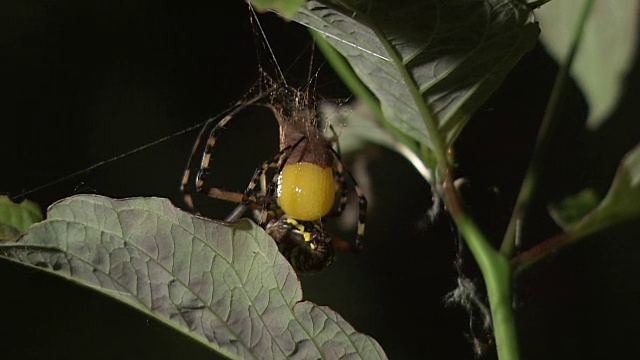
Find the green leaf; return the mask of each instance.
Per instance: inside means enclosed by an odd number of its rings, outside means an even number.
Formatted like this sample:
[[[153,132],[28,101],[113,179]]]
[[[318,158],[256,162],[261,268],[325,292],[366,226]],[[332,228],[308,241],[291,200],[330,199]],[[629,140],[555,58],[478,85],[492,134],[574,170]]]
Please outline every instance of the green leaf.
[[[28,200],[24,200],[19,205],[13,202],[5,195],[0,196],[0,240],[7,240],[11,241],[17,239],[21,234],[25,233],[32,224],[43,220],[43,215],[38,205]]]
[[[562,228],[566,230],[579,221],[590,212],[598,205],[599,199],[595,191],[591,188],[587,188],[576,194],[563,199],[560,203],[549,205],[549,213],[556,223]]]
[[[634,62],[634,57],[637,50],[640,4],[639,0],[596,0],[585,25],[583,37],[570,72],[587,98],[589,106],[588,126],[593,129],[602,124],[616,108],[623,91],[624,80]],[[580,9],[584,6],[585,0],[575,0],[571,1],[552,1],[542,7],[535,13],[542,29],[541,39],[550,54],[559,62],[563,62],[567,56],[578,19]]]
[[[631,219],[640,217],[640,144],[625,155],[622,160],[612,184],[607,194],[597,207],[580,221],[566,230],[575,238],[583,237],[589,234]]]
[[[507,73],[524,53],[532,48],[537,38],[538,29],[527,6],[523,2],[515,0],[487,0],[481,1],[451,0],[353,1],[308,1],[293,19],[316,31],[344,56],[358,76],[378,99],[386,120],[406,135],[433,148],[434,137],[442,138],[447,146],[452,143],[470,117],[500,84]],[[438,130],[439,134],[429,134],[429,128]]]
[[[230,358],[298,358],[302,359],[339,358],[385,359],[384,352],[375,340],[357,332],[332,309],[301,300],[302,293],[299,281],[290,265],[280,254],[274,241],[258,226],[247,220],[232,224],[217,222],[189,214],[175,207],[166,199],[150,198],[135,198],[120,200],[84,195],[65,199],[50,207],[47,220],[36,225],[17,243],[0,245],[0,256],[51,272],[123,302],[167,324]]]
[[[291,18],[302,5],[306,0],[249,0],[258,10],[263,11],[272,10],[277,12],[287,17],[287,18]]]

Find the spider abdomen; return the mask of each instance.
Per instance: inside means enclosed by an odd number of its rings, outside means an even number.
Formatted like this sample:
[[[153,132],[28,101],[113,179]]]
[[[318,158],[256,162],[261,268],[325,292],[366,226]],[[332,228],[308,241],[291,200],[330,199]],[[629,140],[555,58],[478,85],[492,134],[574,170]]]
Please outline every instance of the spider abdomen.
[[[315,164],[307,162],[300,162],[285,165],[278,179],[277,190],[277,201],[283,212],[293,218],[304,221],[315,221],[328,214],[333,207],[335,199],[336,190],[332,167],[325,167]]]

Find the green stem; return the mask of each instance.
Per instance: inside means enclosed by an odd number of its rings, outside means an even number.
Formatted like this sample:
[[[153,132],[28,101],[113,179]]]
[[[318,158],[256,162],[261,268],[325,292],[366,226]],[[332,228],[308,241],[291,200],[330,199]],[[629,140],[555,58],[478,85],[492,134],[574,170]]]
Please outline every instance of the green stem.
[[[512,305],[512,267],[507,258],[491,247],[474,222],[465,215],[454,217],[457,226],[469,247],[481,270],[486,286],[490,305],[498,358],[504,360],[516,360],[520,359],[516,325]]]
[[[538,134],[532,159],[526,172],[513,212],[500,248],[500,252],[510,258],[515,249],[516,237],[522,221],[526,216],[531,199],[537,189],[539,173],[546,158],[550,141],[555,130],[560,122],[558,109],[569,77],[569,71],[582,38],[584,26],[593,4],[593,0],[587,0],[578,21],[568,56],[558,71],[549,101]]]
[[[568,233],[560,233],[540,243],[534,247],[520,254],[512,259],[511,263],[514,268],[514,277],[516,277],[524,270],[536,263],[536,262],[557,251],[561,248],[571,243],[576,240],[576,237]]]

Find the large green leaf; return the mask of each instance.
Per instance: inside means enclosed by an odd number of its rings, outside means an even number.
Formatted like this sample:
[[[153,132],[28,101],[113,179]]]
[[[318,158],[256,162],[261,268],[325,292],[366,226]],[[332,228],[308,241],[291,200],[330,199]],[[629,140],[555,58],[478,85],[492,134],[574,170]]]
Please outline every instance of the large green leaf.
[[[317,31],[346,59],[357,75],[378,99],[386,120],[408,136],[431,147],[435,136],[440,136],[450,146],[471,115],[501,83],[507,73],[525,52],[532,48],[537,38],[538,28],[529,9],[521,0],[456,0],[346,1],[308,1],[293,19]],[[440,134],[430,134],[428,128],[437,128]]]
[[[625,155],[618,169],[617,173],[607,194],[597,207],[583,218],[566,229],[576,239],[619,223],[636,218],[640,218],[640,145],[637,145],[635,148]]]
[[[42,213],[38,205],[28,200],[24,200],[19,204],[14,203],[5,195],[0,196],[0,240],[14,240],[27,231],[28,227],[37,222],[42,221],[43,217]]]
[[[623,92],[624,79],[634,62],[634,58],[637,51],[640,2],[636,0],[596,0],[585,26],[583,37],[570,72],[584,93],[589,105],[588,127],[596,128],[614,111]],[[553,1],[541,7],[535,14],[542,29],[541,40],[549,52],[557,61],[562,62],[566,59],[581,9],[585,5],[585,0]]]
[[[259,227],[247,220],[231,225],[194,216],[172,206],[168,200],[155,198],[136,198],[121,200],[86,195],[67,198],[50,207],[47,220],[32,227],[18,242],[0,245],[0,256],[48,271],[106,294],[166,323],[220,353],[233,358],[269,358],[316,359],[320,358],[385,359],[384,352],[375,340],[357,332],[342,318],[329,308],[301,300],[302,293],[299,281],[290,265],[280,254],[274,241]]]

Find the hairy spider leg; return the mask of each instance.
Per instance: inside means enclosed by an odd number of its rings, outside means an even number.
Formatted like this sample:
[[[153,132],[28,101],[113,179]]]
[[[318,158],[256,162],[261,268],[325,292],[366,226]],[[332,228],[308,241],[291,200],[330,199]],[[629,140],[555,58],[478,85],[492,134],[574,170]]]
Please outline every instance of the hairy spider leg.
[[[356,252],[363,250],[363,240],[365,232],[366,215],[368,202],[365,195],[352,174],[344,163],[338,151],[332,148],[330,148],[337,161],[336,167],[340,167],[342,169],[341,173],[346,174],[350,180],[358,198],[359,215],[358,216],[358,223],[355,241],[355,247],[348,250]],[[338,208],[340,211],[336,216],[340,215],[346,204],[347,200],[347,192],[344,191]],[[343,191],[347,187],[343,186]],[[342,180],[344,183],[344,176]],[[337,169],[336,172],[340,172]]]
[[[359,212],[357,232],[355,241],[355,245],[333,236],[334,245],[343,251],[360,252],[363,248],[363,240],[365,232],[365,228],[367,205],[366,197],[352,174],[343,162],[338,141],[338,136],[333,126],[329,123],[329,128],[333,135],[332,137],[327,139],[327,146],[333,154],[335,161],[333,166],[334,170],[335,184],[336,193],[340,195],[338,206],[330,213],[325,217],[339,217],[346,207],[348,200],[348,187],[346,183],[345,172],[349,177],[353,187],[358,197]],[[335,144],[335,150],[330,144]]]
[[[204,180],[208,176],[209,166],[212,151],[219,134],[226,124],[241,111],[265,97],[276,89],[272,87],[248,100],[239,102],[233,106],[227,111],[225,116],[213,127],[216,118],[213,118],[206,122],[199,133],[195,141],[186,166],[181,183],[180,188],[185,204],[193,211],[195,211],[192,194],[192,190],[188,188],[190,183],[195,184],[196,192],[208,194],[212,192],[221,196],[214,196],[222,199],[226,196],[234,197],[224,190],[220,189],[205,189]],[[198,167],[194,163],[202,143],[205,143]],[[194,181],[190,181],[192,174],[192,169],[196,169]]]
[[[335,191],[340,194],[338,207],[333,210],[328,216],[333,217],[339,217],[346,207],[348,199],[348,189],[344,174],[344,168],[341,156],[340,146],[338,140],[338,136],[333,126],[329,123],[329,128],[333,135],[332,137],[327,139],[328,144],[335,144],[335,154],[338,161],[334,162],[334,169]]]
[[[276,189],[277,183],[277,178],[286,164],[287,160],[293,149],[294,149],[306,138],[302,137],[297,142],[282,149],[270,160],[265,162],[259,167],[255,171],[248,185],[243,194],[242,203],[249,206],[252,202],[252,197],[255,198],[256,186],[259,180],[264,192],[264,198],[262,204],[262,212],[260,216],[260,225],[263,226],[267,220],[267,213],[273,204],[273,195]],[[271,168],[277,169],[272,180],[272,181],[267,184],[266,183],[266,172]],[[265,183],[266,185],[266,192],[265,190]]]

